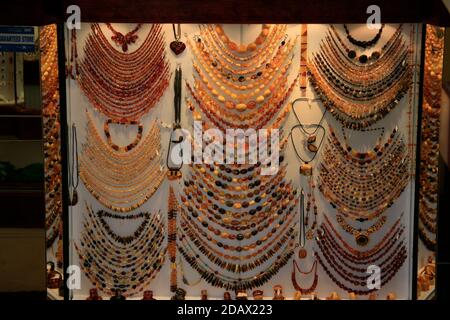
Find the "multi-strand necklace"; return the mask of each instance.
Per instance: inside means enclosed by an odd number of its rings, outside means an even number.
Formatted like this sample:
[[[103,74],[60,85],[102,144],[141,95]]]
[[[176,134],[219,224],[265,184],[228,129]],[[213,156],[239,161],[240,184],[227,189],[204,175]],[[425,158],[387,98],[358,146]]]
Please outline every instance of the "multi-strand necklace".
[[[421,140],[420,179],[419,204],[419,234],[422,241],[428,249],[434,251],[436,242],[437,203],[438,185],[438,168],[439,150],[440,102],[441,98],[442,76],[443,53],[444,47],[444,29],[427,25],[425,47],[425,52],[423,104]]]
[[[405,228],[400,222],[401,216],[385,235],[383,239],[369,250],[363,251],[356,250],[346,242],[335,229],[329,219],[324,215],[325,220],[320,227],[320,236],[315,239],[319,250],[314,253],[319,263],[334,283],[342,289],[360,295],[366,295],[378,289],[368,289],[367,285],[370,275],[367,274],[368,266],[373,265],[377,265],[381,270],[382,277],[381,286],[386,285],[397,273],[404,263],[407,257],[407,250],[404,235]]]
[[[42,112],[44,124],[44,158],[45,174],[46,204],[45,208],[46,214],[46,241],[47,247],[50,247],[58,236],[60,231],[62,209],[61,168],[60,141],[59,100],[57,45],[57,41],[56,26],[52,25],[41,28],[40,33],[41,67],[42,99]]]
[[[118,290],[125,296],[135,295],[143,291],[156,276],[164,263],[166,248],[163,244],[164,240],[164,224],[158,214],[140,213],[124,216],[102,211],[95,212],[86,203],[87,213],[79,245],[75,244],[81,267],[91,282],[99,289],[106,293],[111,295]],[[142,220],[134,233],[126,237],[116,234],[105,219],[122,220]]]
[[[410,156],[401,134],[395,128],[384,143],[381,137],[374,148],[366,152],[361,152],[354,149],[349,145],[343,129],[344,138],[347,140],[344,146],[340,141],[331,126],[327,144],[324,149],[322,162],[320,166],[319,183],[319,189],[332,206],[336,208],[341,215],[354,220],[362,222],[373,219],[381,215],[401,194],[409,182],[409,168]]]
[[[286,77],[292,62],[293,51],[296,41],[292,40],[287,41],[281,38],[280,27],[263,26],[267,47],[265,51],[258,53],[258,49],[252,50],[240,50],[237,54],[220,48],[229,48],[230,42],[221,27],[217,26],[214,30],[207,27],[201,28],[201,35],[195,39],[195,43],[189,42],[196,58],[194,65],[196,72],[194,85],[187,84],[188,90],[199,108],[208,118],[211,122],[221,128],[261,128],[266,126],[283,107],[287,98],[293,90],[295,81],[288,87]],[[196,107],[191,103],[192,109]],[[248,58],[245,62],[242,58]]]
[[[298,202],[297,191],[283,180],[287,170],[283,164],[273,176],[260,176],[261,170],[268,165],[258,164],[211,164],[191,165],[190,174],[185,181],[180,207],[179,245],[178,250],[188,264],[209,284],[229,290],[249,289],[260,286],[270,280],[289,260],[295,249],[295,241],[298,233],[296,229],[295,210]],[[289,84],[287,78],[292,61],[295,42],[284,37],[286,25],[263,25],[260,33],[252,43],[238,45],[231,40],[220,25],[212,26],[202,26],[200,35],[188,43],[194,55],[194,84],[187,83],[187,88],[192,98],[188,104],[196,120],[206,117],[210,124],[204,124],[204,128],[215,127],[224,131],[228,128],[279,128],[291,107],[285,105],[294,87],[296,80]],[[286,137],[280,143],[282,150],[287,141]],[[244,152],[248,156],[250,144]],[[279,163],[283,162],[284,157],[280,156]]]
[[[120,212],[128,212],[139,207],[152,196],[162,182],[165,176],[165,170],[161,168],[160,139],[160,134],[158,125],[156,121],[151,124],[150,129],[143,141],[131,150],[119,148],[111,148],[100,136],[89,114],[87,112],[87,136],[80,158],[80,176],[85,186],[95,198],[109,209]]]
[[[370,62],[363,59],[358,62],[354,60],[356,54],[341,38],[335,27],[331,26],[328,34],[321,43],[320,48],[314,55],[308,65],[310,80],[314,89],[328,111],[345,127],[357,130],[367,128],[387,115],[400,101],[410,88],[412,81],[412,68],[409,57],[410,49],[406,44],[401,35],[401,25]]]
[[[156,105],[163,94],[169,83],[169,65],[165,56],[163,35],[161,31],[161,25],[153,24],[147,36],[143,41],[140,47],[133,52],[127,53],[118,51],[110,43],[98,24],[93,23],[91,27],[92,31],[89,35],[84,48],[84,57],[79,66],[79,85],[94,107],[109,118],[118,121],[127,121],[138,120],[152,108]],[[122,46],[130,44],[133,37],[116,41],[125,41]]]

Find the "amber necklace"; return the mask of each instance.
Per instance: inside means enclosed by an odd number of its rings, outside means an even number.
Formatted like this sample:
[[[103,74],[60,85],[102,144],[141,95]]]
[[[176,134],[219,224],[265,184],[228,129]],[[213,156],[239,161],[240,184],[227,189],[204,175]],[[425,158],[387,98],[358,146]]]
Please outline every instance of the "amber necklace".
[[[293,263],[293,269],[291,275],[291,280],[293,285],[296,290],[301,292],[303,294],[309,294],[315,291],[316,288],[318,283],[317,262],[317,260],[315,260],[310,270],[306,272],[303,272],[300,268],[294,258]],[[314,272],[314,279],[312,285],[308,288],[302,288],[298,283],[296,277],[296,272],[297,270],[300,274],[307,275],[308,275]]]
[[[125,34],[125,35],[118,31],[114,29],[110,23],[106,23],[106,24],[108,28],[113,34],[114,35],[110,38],[117,44],[115,45],[121,46],[121,48],[123,52],[127,52],[128,50],[128,46],[133,43],[135,43],[138,38],[139,37],[135,34],[138,32],[142,25],[141,24],[137,24],[137,26],[131,31]]]
[[[100,137],[88,114],[88,133],[86,143],[83,147],[83,152],[80,157],[80,177],[86,187],[97,200],[110,209],[121,212],[128,212],[139,207],[144,203],[155,193],[165,176],[165,171],[160,168],[161,157],[159,150],[159,128],[156,122],[152,123],[152,128],[144,141],[131,151],[117,150],[111,149]]]
[[[98,24],[91,24],[92,33],[88,37],[85,46],[84,58],[80,65],[79,85],[94,107],[103,113],[109,118],[119,121],[128,120],[137,120],[155,106],[168,86],[169,74],[169,67],[164,52],[164,43],[160,25],[154,24],[140,47],[132,53],[123,53],[118,51],[109,43]]]
[[[382,146],[381,140],[370,152],[359,152],[352,149],[349,145],[343,146],[330,126],[330,140],[324,151],[324,158],[321,164],[319,176],[319,189],[332,206],[336,208],[342,215],[362,222],[377,217],[387,209],[403,191],[409,182],[408,174],[410,157],[401,135],[394,129],[386,143]],[[394,146],[399,152],[393,155],[387,151]],[[335,155],[334,158],[327,156],[331,154]]]

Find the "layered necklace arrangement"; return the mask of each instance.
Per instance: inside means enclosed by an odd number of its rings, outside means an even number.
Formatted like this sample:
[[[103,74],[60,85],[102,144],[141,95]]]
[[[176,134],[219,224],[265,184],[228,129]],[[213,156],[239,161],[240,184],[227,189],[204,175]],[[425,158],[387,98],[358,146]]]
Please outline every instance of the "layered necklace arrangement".
[[[101,28],[99,24],[94,23],[84,45],[84,55],[79,64],[78,59],[76,32],[71,35],[72,44],[71,59],[67,74],[78,81],[79,86],[94,108],[106,117],[103,127],[103,133],[97,129],[90,112],[86,112],[87,124],[86,137],[79,156],[79,175],[85,187],[104,207],[108,208],[111,212],[101,210],[95,213],[87,204],[87,214],[79,244],[75,244],[83,270],[92,283],[101,290],[110,295],[119,293],[124,296],[131,296],[142,292],[156,276],[163,265],[167,250],[172,264],[176,263],[176,211],[171,210],[168,215],[169,240],[166,247],[164,224],[159,215],[144,212],[138,213],[130,212],[139,208],[153,196],[166,176],[166,171],[162,165],[160,133],[159,123],[155,120],[144,126],[141,120],[160,100],[169,83],[170,73],[165,53],[165,43],[161,25],[153,24],[145,37],[141,39],[137,32],[143,29],[141,24],[136,25],[134,29],[124,34],[115,29],[110,23],[105,25],[112,34],[111,39],[114,44],[110,44],[107,34]],[[129,132],[136,131],[134,140],[124,146],[114,142],[112,126],[125,127]],[[132,223],[137,220],[141,221],[133,233],[125,236],[116,233],[109,223],[111,221]],[[176,284],[176,265],[171,275],[172,282]],[[130,48],[138,43],[139,47],[130,53]],[[78,152],[75,147],[73,156],[76,160]]]
[[[423,103],[421,141],[420,185],[419,198],[419,235],[422,241],[429,250],[434,251],[436,242],[437,203],[438,187],[439,138],[441,89],[442,85],[442,71],[444,47],[444,29],[427,25],[426,36],[425,53]]]
[[[145,28],[139,23],[128,33],[121,33],[108,23],[103,31],[99,24],[92,24],[80,64],[76,47],[76,33],[71,33],[72,49],[68,75],[77,80],[81,89],[94,108],[105,117],[102,130],[97,129],[93,116],[86,111],[87,125],[79,157],[79,176],[87,190],[106,209],[95,211],[87,204],[83,230],[75,247],[83,270],[93,285],[109,295],[134,296],[147,288],[168,259],[170,292],[181,291],[178,278],[188,287],[203,283],[235,292],[250,290],[263,286],[292,261],[291,280],[293,288],[302,294],[313,294],[318,286],[319,272],[326,273],[338,288],[359,295],[369,295],[375,290],[367,287],[369,265],[377,265],[382,271],[381,287],[385,285],[399,272],[407,258],[407,234],[401,215],[385,213],[403,193],[410,181],[413,155],[410,141],[406,142],[398,127],[388,131],[373,126],[399,104],[409,91],[412,106],[411,86],[414,72],[412,45],[404,40],[402,25],[376,50],[389,28],[384,25],[368,40],[355,38],[353,27],[344,25],[343,32],[331,25],[317,52],[308,60],[308,26],[302,24],[299,37],[301,42],[299,75],[290,77],[298,38],[291,38],[286,34],[287,26],[263,24],[252,41],[245,43],[234,41],[222,25],[201,25],[199,35],[182,43],[181,25],[173,25],[174,40],[169,48],[179,60],[187,45],[193,58],[193,81],[186,80],[186,97],[182,92],[183,78],[180,64],[174,71],[174,122],[167,152],[167,164],[170,180],[183,178],[179,196],[170,185],[167,200],[167,228],[159,214],[138,211],[158,190],[167,173],[162,164],[160,127],[156,120],[144,124],[141,120],[159,101],[169,84],[170,73],[161,25],[153,24],[145,38],[139,33]],[[280,151],[278,172],[263,176],[262,171],[274,167],[272,163],[221,164],[207,160],[185,166],[186,172],[181,174],[182,165],[168,165],[171,146],[185,141],[174,133],[181,129],[182,95],[195,120],[203,120],[202,129],[218,129],[224,133],[229,129],[280,129]],[[434,65],[442,65],[442,39],[437,29],[429,29],[433,44],[427,44],[428,72],[425,76],[423,133],[420,203],[420,235],[428,247],[432,248],[436,221],[437,137],[439,110],[438,82],[443,74]],[[318,122],[307,124],[301,121],[295,107],[297,101],[306,99],[308,80],[325,109]],[[299,173],[304,182],[301,192],[285,178],[289,168],[284,153],[289,136],[300,162]],[[353,129],[359,134],[380,134],[375,146],[363,151],[351,146],[348,134]],[[134,141],[120,146],[113,138],[116,125],[136,131]],[[342,125],[342,134],[322,124],[328,112]],[[292,109],[298,122],[287,134],[283,134],[283,126]],[[320,206],[317,195],[321,195],[336,211],[332,219]],[[115,232],[115,225],[127,223],[136,227],[125,235]],[[51,95],[44,89],[50,107],[58,108],[57,94]],[[250,160],[250,149],[256,146],[249,140],[244,144],[246,160]],[[48,215],[47,224],[60,226],[59,217]],[[294,89],[300,89],[301,98],[288,103]],[[74,158],[71,172],[73,176],[78,159]],[[185,273],[184,265],[199,275]],[[55,73],[46,65],[46,76]],[[227,141],[221,144],[224,150],[232,144]],[[72,179],[74,191],[79,182]],[[264,144],[270,150],[272,141]],[[75,143],[73,153],[79,154]]]
[[[85,186],[94,197],[107,208],[119,212],[128,212],[138,208],[151,198],[162,182],[166,174],[166,170],[161,167],[160,141],[160,132],[158,122],[152,121],[149,131],[143,141],[133,148],[116,148],[104,142],[97,130],[90,115],[86,113],[88,118],[86,140],[80,158],[80,176]]]
[[[47,247],[52,246],[57,238],[63,235],[59,233],[62,227],[62,188],[60,138],[60,124],[59,115],[60,103],[59,98],[57,46],[57,39],[56,26],[52,25],[41,28],[40,32],[41,68],[42,100],[42,109],[44,133],[43,132],[44,146],[45,187],[46,193],[45,205],[46,219],[46,243]],[[58,264],[62,265],[62,259]]]
[[[84,93],[96,110],[104,114],[107,118],[122,122],[137,121],[157,104],[169,84],[169,65],[165,56],[165,45],[161,25],[153,24],[139,48],[130,53],[117,51],[109,42],[100,25],[93,23],[91,27],[91,31],[85,44],[84,51],[84,57],[79,66],[79,85]],[[112,39],[122,46],[123,51],[128,51],[128,46],[136,40],[137,28],[124,36],[115,31]]]
[[[327,201],[338,211],[337,220],[344,230],[354,235],[357,244],[361,246],[367,245],[369,241],[369,235],[383,227],[386,217],[379,218],[394,202],[401,194],[409,182],[410,156],[402,136],[396,127],[383,143],[384,129],[365,129],[372,131],[383,131],[376,146],[367,152],[355,151],[348,143],[344,128],[342,128],[345,144],[340,142],[334,130],[330,127],[330,134],[323,153],[318,182],[320,190]],[[345,219],[349,219],[359,223],[364,223],[375,219],[380,218],[377,222],[366,230],[354,228],[346,223]]]
[[[328,33],[308,65],[309,79],[316,93],[330,113],[345,127],[358,130],[368,127],[385,117],[388,113],[398,105],[402,98],[408,91],[412,83],[412,67],[410,61],[410,50],[402,36],[402,26],[401,24],[391,37],[383,46],[381,50],[373,52],[369,59],[365,54],[356,59],[356,51],[346,44],[335,27],[331,26]],[[360,43],[365,47],[377,43],[381,36],[377,36],[366,44]]]
[[[165,235],[164,224],[159,215],[145,212],[132,214],[127,216],[101,211],[95,212],[86,204],[87,213],[85,217],[84,228],[82,232],[79,245],[75,244],[81,267],[89,279],[97,288],[110,295],[118,291],[124,296],[133,296],[143,291],[156,276],[163,265],[165,260],[166,248],[164,244]],[[109,219],[115,221],[134,220],[141,220],[140,224],[131,235],[123,236],[115,233],[108,223]]]
[[[287,263],[294,253],[298,232],[296,226],[295,209],[298,203],[298,193],[291,184],[285,181],[286,168],[283,163],[284,157],[280,156],[280,169],[275,175],[261,175],[262,169],[268,169],[271,164],[196,164],[190,166],[190,175],[185,179],[180,208],[179,252],[186,262],[210,285],[231,290],[248,290],[262,285],[268,281]],[[288,85],[287,78],[296,41],[285,37],[286,25],[262,25],[261,31],[252,43],[238,45],[232,41],[221,25],[202,26],[200,35],[188,43],[194,54],[194,85],[186,84],[193,101],[188,99],[188,105],[194,114],[194,119],[201,119],[204,114],[212,126],[224,131],[228,128],[242,129],[279,128],[284,120],[290,108],[285,104],[297,80]],[[287,141],[285,137],[280,144],[283,148]],[[244,155],[249,156],[248,144]]]
[[[329,219],[324,215],[325,220],[320,227],[320,235],[316,241],[319,250],[315,254],[316,259],[333,282],[340,288],[346,291],[354,293],[358,295],[367,295],[378,289],[368,289],[368,280],[370,276],[367,272],[369,265],[377,265],[381,270],[381,286],[386,285],[397,273],[403,265],[407,257],[406,236],[404,233],[405,229],[401,222],[401,217],[397,220],[385,235],[382,240],[375,245],[371,249],[364,251],[359,251],[346,242],[333,226]]]
[[[201,113],[196,111],[197,107],[208,119],[212,124],[223,131],[227,128],[252,128],[257,129],[266,127],[273,117],[281,111],[278,118],[284,118],[289,110],[284,105],[292,91],[297,80],[287,86],[287,77],[293,58],[293,50],[297,40],[287,40],[285,36],[286,25],[270,26],[263,25],[261,35],[254,41],[259,43],[261,37],[265,40],[253,50],[247,50],[254,47],[250,43],[245,50],[232,50],[236,46],[231,44],[221,27],[203,26],[199,37],[195,37],[195,42],[189,41],[188,43],[192,49],[195,57],[194,68],[196,72],[193,86],[188,83],[187,88],[193,99],[189,104],[194,113],[194,118]]]

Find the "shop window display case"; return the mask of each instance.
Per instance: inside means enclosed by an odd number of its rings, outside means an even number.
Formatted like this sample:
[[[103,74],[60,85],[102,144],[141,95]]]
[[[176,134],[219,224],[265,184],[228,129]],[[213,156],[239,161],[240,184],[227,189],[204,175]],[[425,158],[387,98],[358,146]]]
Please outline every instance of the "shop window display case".
[[[157,299],[177,298],[184,289],[186,299],[198,299],[207,292],[209,299],[222,299],[225,292],[251,295],[255,289],[266,299],[273,299],[275,286],[282,286],[282,297],[309,299],[413,299],[416,179],[419,110],[422,99],[421,81],[423,28],[421,24],[383,24],[379,30],[369,30],[366,25],[274,24],[229,25],[203,24],[127,24],[83,23],[80,30],[66,33],[66,53],[70,73],[66,82],[68,127],[77,131],[69,134],[71,193],[76,192],[77,202],[69,208],[69,265],[80,265],[82,272],[81,289],[70,291],[70,299],[87,299],[93,287],[106,299],[119,293],[129,299],[141,299],[144,291],[152,291]],[[181,127],[193,133],[194,121],[202,121],[202,129],[280,129],[280,165],[276,175],[260,176],[262,165],[185,164],[179,172],[164,160],[173,144],[173,128]],[[374,288],[368,281],[372,267],[381,271],[380,290]]]
[[[63,24],[40,27],[41,110],[35,114],[43,120],[48,297],[52,299],[84,300],[135,299],[201,299],[348,300],[434,299],[439,251],[439,225],[441,168],[439,134],[445,113],[445,94],[441,94],[445,55],[445,29],[421,21],[443,25],[442,16],[416,18],[418,3],[413,2],[400,22],[390,10],[377,28],[370,28],[348,13],[348,17],[288,18],[282,9],[276,20],[245,17],[213,20],[219,13],[212,7],[208,20],[176,16],[168,20],[166,4],[162,4],[161,16],[152,19],[123,8],[117,16],[86,11],[80,29],[69,30]],[[273,140],[243,142],[246,164],[221,163],[220,151],[231,145],[219,139],[228,129],[253,130],[267,129]],[[71,276],[81,275],[79,287],[64,288],[63,276],[68,277],[66,266],[76,266]],[[193,150],[192,157],[184,156],[182,166],[173,161],[174,150]],[[269,147],[268,160],[262,153],[251,159],[253,147]],[[7,98],[21,106],[21,95],[16,93]],[[319,5],[304,4],[305,12],[314,12]],[[25,80],[23,98],[27,101]],[[216,160],[208,163],[208,155]]]

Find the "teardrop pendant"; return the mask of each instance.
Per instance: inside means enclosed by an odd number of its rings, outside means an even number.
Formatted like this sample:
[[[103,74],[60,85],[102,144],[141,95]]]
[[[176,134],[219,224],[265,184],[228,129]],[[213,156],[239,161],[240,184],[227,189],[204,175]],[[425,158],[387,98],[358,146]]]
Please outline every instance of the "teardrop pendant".
[[[72,193],[72,196],[70,200],[70,204],[71,206],[75,206],[78,202],[78,194],[75,188]]]

